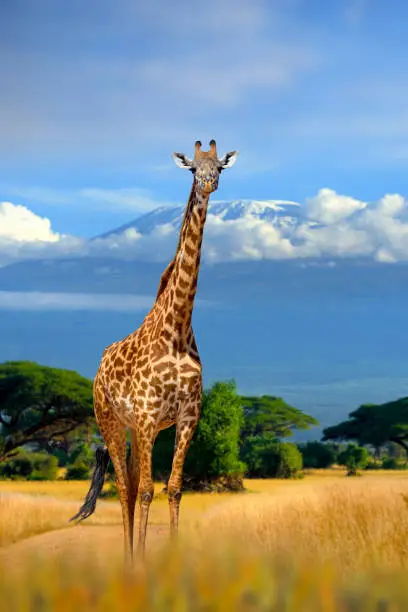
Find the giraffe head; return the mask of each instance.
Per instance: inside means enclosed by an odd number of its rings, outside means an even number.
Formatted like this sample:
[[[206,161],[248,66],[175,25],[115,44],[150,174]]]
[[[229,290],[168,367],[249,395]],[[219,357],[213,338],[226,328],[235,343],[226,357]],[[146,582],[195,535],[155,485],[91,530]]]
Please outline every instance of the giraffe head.
[[[188,169],[193,173],[195,186],[204,193],[209,194],[218,188],[219,174],[226,168],[231,167],[235,162],[239,151],[233,151],[226,154],[219,160],[216,149],[216,144],[215,140],[211,140],[209,144],[211,149],[207,152],[201,151],[201,142],[196,140],[195,147],[195,153],[193,161],[181,153],[173,153],[173,158],[178,166],[182,168]]]

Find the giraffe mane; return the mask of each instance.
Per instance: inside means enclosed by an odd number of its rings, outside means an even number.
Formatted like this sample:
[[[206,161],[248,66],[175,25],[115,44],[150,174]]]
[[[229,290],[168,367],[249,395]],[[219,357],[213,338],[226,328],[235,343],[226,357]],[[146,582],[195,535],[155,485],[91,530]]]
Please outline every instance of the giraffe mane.
[[[170,279],[175,266],[177,256],[180,250],[181,243],[185,232],[186,227],[192,213],[193,199],[194,183],[193,183],[190,194],[187,206],[184,215],[179,234],[179,239],[175,254],[173,259],[170,263],[166,268],[160,279],[159,286],[156,298],[156,302],[157,301],[166,288]]]

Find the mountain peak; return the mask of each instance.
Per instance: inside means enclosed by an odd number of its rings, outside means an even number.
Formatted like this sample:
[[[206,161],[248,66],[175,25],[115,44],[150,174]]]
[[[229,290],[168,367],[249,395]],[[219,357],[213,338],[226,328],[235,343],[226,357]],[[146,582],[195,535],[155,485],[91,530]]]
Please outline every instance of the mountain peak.
[[[298,222],[301,215],[301,206],[296,202],[284,200],[262,200],[241,199],[237,200],[210,200],[208,214],[218,217],[225,221],[237,220],[249,217],[268,222],[281,228],[292,226]],[[165,206],[159,207],[141,216],[126,224],[112,230],[98,237],[103,238],[114,235],[118,235],[132,228],[142,235],[151,234],[159,225],[170,225],[179,230],[185,209],[185,205],[171,207]]]

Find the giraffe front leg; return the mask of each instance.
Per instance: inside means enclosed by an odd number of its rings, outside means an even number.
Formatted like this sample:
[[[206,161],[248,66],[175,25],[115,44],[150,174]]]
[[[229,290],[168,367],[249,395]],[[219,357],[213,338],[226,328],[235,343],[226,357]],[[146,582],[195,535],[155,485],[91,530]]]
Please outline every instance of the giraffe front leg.
[[[176,536],[178,532],[179,511],[182,493],[182,485],[183,469],[187,451],[195,431],[198,420],[190,418],[190,420],[184,421],[177,425],[176,433],[175,450],[173,458],[172,469],[168,484],[168,494],[170,513],[170,532],[172,537]]]
[[[154,485],[152,477],[152,452],[155,437],[151,440],[138,440],[139,450],[139,485],[140,515],[139,529],[138,550],[139,557],[144,557],[147,526],[150,506],[154,495]]]
[[[127,466],[128,484],[128,501],[130,533],[131,548],[133,549],[134,517],[135,515],[135,508],[138,492],[140,474],[139,471],[139,455],[136,431],[132,429],[130,430],[131,437],[131,452]]]

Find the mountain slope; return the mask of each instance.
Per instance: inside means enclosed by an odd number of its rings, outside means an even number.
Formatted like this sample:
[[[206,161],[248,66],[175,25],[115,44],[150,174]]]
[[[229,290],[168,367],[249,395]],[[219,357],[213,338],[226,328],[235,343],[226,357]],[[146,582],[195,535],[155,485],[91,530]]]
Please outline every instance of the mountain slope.
[[[216,216],[225,221],[243,219],[248,217],[266,221],[282,229],[292,227],[298,223],[302,217],[302,211],[300,205],[295,202],[279,200],[267,200],[263,201],[242,199],[230,201],[210,201],[207,214]],[[105,238],[109,236],[121,234],[128,230],[132,229],[143,235],[151,233],[158,226],[168,224],[177,229],[179,228],[185,211],[185,205],[174,207],[160,207],[128,223],[96,237]]]

